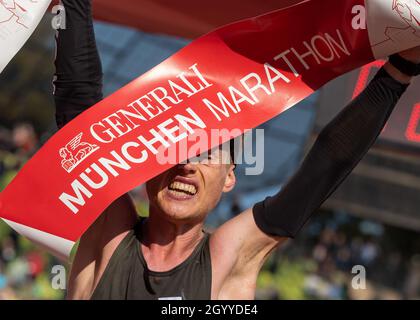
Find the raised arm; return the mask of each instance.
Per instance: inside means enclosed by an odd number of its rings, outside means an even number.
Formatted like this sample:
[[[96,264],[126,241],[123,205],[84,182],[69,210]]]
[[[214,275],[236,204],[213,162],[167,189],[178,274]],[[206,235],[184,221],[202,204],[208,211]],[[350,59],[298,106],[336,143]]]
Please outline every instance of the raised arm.
[[[100,58],[96,46],[92,20],[91,0],[63,0],[66,12],[66,29],[58,31],[56,39],[57,47],[55,64],[56,70],[53,82],[57,126],[60,128],[84,111],[102,99],[102,71]],[[124,195],[110,206],[87,231],[81,238],[76,255],[73,262],[69,282],[67,297],[73,299],[88,299],[102,274],[112,254],[122,239],[133,226],[136,220],[136,212],[128,195]]]
[[[213,246],[219,251],[221,258],[221,263],[231,263],[231,267],[236,274],[258,271],[268,254],[278,245],[287,238],[294,238],[309,218],[344,180],[363,157],[377,138],[401,96],[405,91],[412,77],[404,75],[391,65],[387,63],[376,75],[364,91],[338,114],[322,131],[298,170],[279,193],[262,201],[227,223],[217,230],[213,240]],[[420,47],[401,54],[416,63],[420,63]],[[223,243],[230,243],[224,247]]]
[[[285,237],[294,237],[310,217],[341,183],[346,178],[367,152],[379,135],[400,98],[410,83],[411,77],[404,75],[388,62],[376,75],[364,91],[336,116],[322,131],[298,171],[277,195],[255,205],[254,210],[254,217],[257,224],[265,233]],[[416,62],[420,62],[420,53],[419,49],[409,51],[408,56]],[[411,53],[417,53],[417,57],[411,57]]]
[[[56,109],[56,122],[59,129],[78,115],[96,103],[102,100],[102,68],[100,59],[96,44],[91,15],[91,7],[90,0],[63,0],[62,2],[65,8],[66,18],[66,29],[58,29],[56,36],[56,44],[55,73],[53,81],[54,90],[53,92]]]

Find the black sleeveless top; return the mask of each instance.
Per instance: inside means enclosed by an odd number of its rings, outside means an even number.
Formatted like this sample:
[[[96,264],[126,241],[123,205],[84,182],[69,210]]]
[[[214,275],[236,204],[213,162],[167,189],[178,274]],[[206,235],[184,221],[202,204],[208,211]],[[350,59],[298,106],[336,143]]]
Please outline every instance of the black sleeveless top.
[[[138,230],[141,228],[136,227],[135,230],[130,231],[117,248],[111,258],[91,298],[93,300],[186,300],[190,299],[197,300],[209,300],[211,297],[211,260],[209,246],[209,234],[207,233],[188,258],[183,262],[171,270],[164,272],[155,272],[148,269],[147,265],[142,253]]]

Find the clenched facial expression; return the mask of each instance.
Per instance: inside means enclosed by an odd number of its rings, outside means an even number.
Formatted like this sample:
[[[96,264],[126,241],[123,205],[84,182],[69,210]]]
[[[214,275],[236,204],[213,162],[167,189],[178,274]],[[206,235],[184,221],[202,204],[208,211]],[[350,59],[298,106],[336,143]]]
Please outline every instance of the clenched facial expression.
[[[150,202],[150,208],[151,214],[158,214],[171,221],[186,222],[202,222],[206,217],[216,206],[224,192],[228,192],[232,190],[236,181],[234,171],[234,166],[230,161],[230,153],[216,147],[207,154],[191,160],[185,164],[179,164],[151,180],[146,185],[148,195]]]

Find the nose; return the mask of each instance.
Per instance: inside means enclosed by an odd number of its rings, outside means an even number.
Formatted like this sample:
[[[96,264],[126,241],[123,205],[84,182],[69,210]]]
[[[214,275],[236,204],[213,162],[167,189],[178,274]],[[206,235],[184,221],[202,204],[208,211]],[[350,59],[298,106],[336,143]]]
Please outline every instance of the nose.
[[[197,164],[188,160],[187,159],[186,163],[182,163],[177,165],[177,169],[179,170],[184,174],[194,174],[197,170]]]

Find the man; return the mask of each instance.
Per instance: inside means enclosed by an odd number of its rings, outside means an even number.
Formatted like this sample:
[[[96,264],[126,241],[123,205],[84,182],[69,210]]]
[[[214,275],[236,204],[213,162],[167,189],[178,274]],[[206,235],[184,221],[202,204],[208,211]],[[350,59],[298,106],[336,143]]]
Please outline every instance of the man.
[[[205,217],[215,208],[223,193],[231,191],[235,184],[234,164],[227,162],[229,154],[216,148],[210,154],[209,158],[178,165],[147,182],[147,191],[150,202],[150,217],[139,221],[130,197],[126,195],[115,201],[97,220],[82,237],[72,266],[68,294],[69,299],[253,299],[258,273],[269,254],[289,238],[293,238],[313,213],[353,169],[376,139],[397,102],[411,81],[411,71],[417,68],[420,61],[420,47],[401,53],[400,57],[393,57],[393,65],[387,63],[362,94],[348,106],[324,129],[299,169],[282,191],[238,215],[215,230],[211,235],[203,231]],[[56,118],[59,127],[101,99],[102,76],[99,56],[96,49],[91,17],[91,6],[89,0],[65,0],[67,29],[59,31],[57,42],[56,76],[54,80],[57,111]]]

